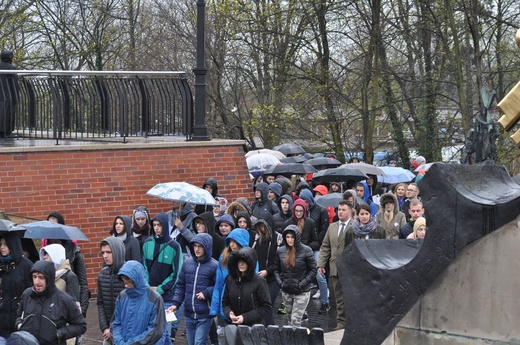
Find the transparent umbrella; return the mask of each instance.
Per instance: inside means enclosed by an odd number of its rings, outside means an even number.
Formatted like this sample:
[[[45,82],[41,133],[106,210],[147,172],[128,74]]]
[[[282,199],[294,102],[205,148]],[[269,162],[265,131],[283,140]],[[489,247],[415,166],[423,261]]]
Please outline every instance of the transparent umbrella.
[[[247,167],[249,171],[262,171],[267,169],[272,166],[280,165],[280,160],[273,155],[266,153],[259,153],[246,158]]]
[[[146,194],[152,196],[159,198],[163,200],[182,202],[199,205],[216,205],[216,202],[212,195],[206,190],[185,182],[170,182],[166,183],[160,183],[151,188]]]

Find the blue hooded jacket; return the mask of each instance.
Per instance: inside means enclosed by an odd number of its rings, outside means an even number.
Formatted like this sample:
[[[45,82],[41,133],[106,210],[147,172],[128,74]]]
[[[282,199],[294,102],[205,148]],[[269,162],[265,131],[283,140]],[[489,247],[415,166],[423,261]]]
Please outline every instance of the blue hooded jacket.
[[[166,213],[158,213],[150,222],[158,221],[162,226],[162,235],[156,235],[152,226],[152,235],[143,245],[143,262],[146,270],[146,274],[149,284],[157,287],[157,292],[162,295],[164,301],[170,302],[172,300],[175,288],[183,262],[183,256],[180,245],[175,240],[171,239],[168,229],[168,217]]]
[[[363,200],[370,206],[371,212],[372,217],[375,217],[377,213],[378,209],[374,202],[371,199],[370,189],[368,185],[365,181],[361,181],[363,182],[358,182],[364,186],[364,191]]]
[[[227,320],[223,312],[222,305],[222,298],[224,291],[225,286],[225,282],[229,272],[227,266],[223,268],[222,261],[222,253],[219,258],[218,266],[217,271],[216,282],[212,297],[211,304],[210,315],[213,316],[219,315],[225,320]],[[240,228],[236,228],[230,232],[225,241],[227,248],[231,240],[233,240],[238,243],[240,247],[249,247],[250,239],[250,235],[248,231]],[[258,262],[256,266],[256,270],[258,273]]]
[[[119,278],[123,275],[131,279],[136,287],[123,290],[119,295],[116,303],[114,316],[111,327],[113,338],[113,343],[122,345],[133,344],[164,344],[167,336],[170,336],[166,331],[166,319],[163,300],[159,294],[151,289],[147,281],[143,265],[136,261],[132,260],[125,263],[118,272]]]
[[[194,236],[190,242],[190,249],[191,257],[185,260],[181,272],[178,283],[176,287],[173,303],[177,308],[184,302],[185,308],[185,314],[189,317],[194,319],[209,318],[210,305],[216,279],[216,273],[218,262],[212,258],[212,236],[206,233],[201,233]],[[193,247],[193,243],[200,243],[204,248],[205,252],[204,257],[200,259],[196,257]],[[203,292],[205,300],[198,300],[196,296],[199,292]]]

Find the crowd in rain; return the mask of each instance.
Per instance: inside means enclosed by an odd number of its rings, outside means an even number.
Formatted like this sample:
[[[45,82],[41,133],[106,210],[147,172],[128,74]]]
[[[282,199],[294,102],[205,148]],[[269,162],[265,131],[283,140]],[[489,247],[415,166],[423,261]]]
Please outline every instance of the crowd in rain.
[[[355,239],[421,240],[425,237],[427,227],[419,187],[415,182],[384,185],[377,182],[377,176],[368,174],[366,180],[323,183],[315,183],[300,176],[280,176],[261,174],[251,174],[255,200],[229,195],[219,189],[217,180],[212,177],[206,179],[201,187],[209,192],[215,200],[215,205],[201,205],[172,201],[170,209],[152,216],[145,205],[137,207],[129,214],[115,217],[106,237],[98,244],[103,265],[97,277],[97,304],[99,319],[99,338],[106,344],[173,344],[181,332],[185,333],[188,344],[219,344],[219,337],[227,325],[275,325],[275,313],[286,314],[284,325],[303,326],[308,317],[306,311],[311,297],[321,300],[319,314],[325,316],[330,310],[329,298],[332,294],[337,313],[337,331],[345,327],[345,308],[336,263],[345,248]],[[40,251],[29,248],[17,232],[0,232],[0,344],[79,344],[86,329],[85,318],[90,300],[85,263],[79,247],[74,240],[43,239]],[[319,199],[331,193],[340,196],[336,205],[320,206]],[[47,220],[65,225],[65,218],[58,212],[49,212]],[[183,319],[186,329],[178,329]]]

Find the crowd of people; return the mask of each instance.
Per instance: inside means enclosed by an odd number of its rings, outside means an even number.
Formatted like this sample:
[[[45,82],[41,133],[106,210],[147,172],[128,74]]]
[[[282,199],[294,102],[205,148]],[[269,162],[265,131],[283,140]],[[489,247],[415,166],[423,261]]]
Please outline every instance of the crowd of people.
[[[219,328],[230,325],[274,324],[274,312],[287,315],[287,325],[301,326],[306,317],[306,309],[311,298],[320,298],[319,314],[329,313],[329,292],[335,297],[337,313],[337,330],[345,327],[345,306],[336,264],[344,249],[355,239],[423,239],[426,233],[426,223],[418,185],[414,183],[399,183],[393,186],[382,186],[371,174],[366,181],[315,185],[302,179],[289,179],[283,176],[256,176],[253,187],[255,199],[238,198],[230,202],[219,194],[217,180],[208,178],[202,186],[217,200],[217,206],[192,205],[173,201],[168,212],[161,212],[152,217],[146,207],[139,205],[130,216],[116,216],[107,235],[99,244],[103,266],[97,278],[97,300],[100,334],[104,344],[173,344],[183,317],[188,344],[219,344]],[[28,344],[79,344],[86,329],[85,316],[88,308],[89,298],[85,262],[75,241],[45,240],[34,263],[24,256],[21,240],[15,232],[0,233],[0,318],[6,321],[0,324],[0,344],[15,344],[17,339],[24,338]],[[319,205],[319,198],[330,193],[341,193],[342,199],[336,207]],[[46,219],[64,224],[63,215],[53,211]],[[275,302],[281,293],[281,305],[275,309]]]

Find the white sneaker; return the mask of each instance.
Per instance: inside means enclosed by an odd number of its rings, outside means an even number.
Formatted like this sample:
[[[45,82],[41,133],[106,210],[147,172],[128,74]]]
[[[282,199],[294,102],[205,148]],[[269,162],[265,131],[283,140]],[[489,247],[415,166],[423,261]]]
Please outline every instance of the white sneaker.
[[[319,299],[320,297],[320,292],[319,290],[311,297],[314,299]]]

